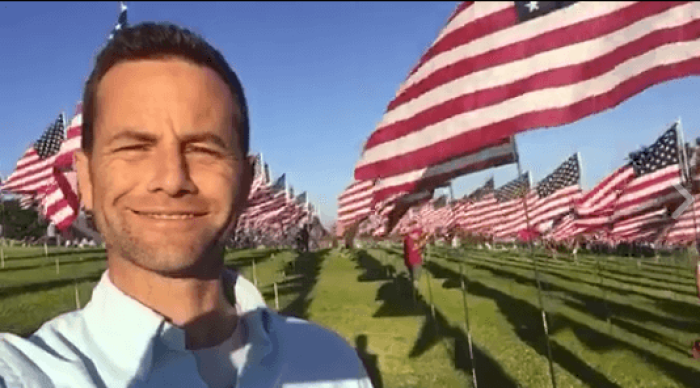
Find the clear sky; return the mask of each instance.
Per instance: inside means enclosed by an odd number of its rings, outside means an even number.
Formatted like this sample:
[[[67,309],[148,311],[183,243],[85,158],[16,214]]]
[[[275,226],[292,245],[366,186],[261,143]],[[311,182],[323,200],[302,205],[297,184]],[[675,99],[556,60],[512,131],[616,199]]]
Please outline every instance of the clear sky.
[[[311,202],[318,204],[325,225],[336,217],[337,196],[350,181],[363,142],[370,135],[402,81],[423,52],[429,47],[457,3],[453,2],[284,3],[232,2],[127,2],[129,24],[145,21],[169,21],[184,25],[203,35],[224,54],[240,77],[247,95],[252,125],[251,151],[262,152],[275,178],[284,172],[297,194],[307,190]],[[81,97],[83,84],[91,69],[93,58],[114,26],[119,10],[118,1],[106,2],[0,2],[0,146],[0,174],[7,177],[28,145],[37,139],[62,110],[70,117]],[[583,189],[587,189],[624,162],[627,153],[654,141],[671,122],[681,117],[687,142],[700,136],[700,77],[689,77],[652,87],[615,108],[563,127],[530,131],[516,137],[524,170],[530,170],[536,183],[574,152],[580,152],[583,163]],[[455,197],[469,192],[494,174],[497,187],[516,177],[516,166],[510,165],[458,178],[454,183]]]

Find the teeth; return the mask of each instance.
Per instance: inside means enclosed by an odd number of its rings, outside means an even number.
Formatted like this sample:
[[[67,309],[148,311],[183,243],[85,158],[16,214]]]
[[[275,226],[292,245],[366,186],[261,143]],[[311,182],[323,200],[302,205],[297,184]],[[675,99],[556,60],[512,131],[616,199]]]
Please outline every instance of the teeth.
[[[150,218],[156,219],[169,220],[182,220],[187,219],[194,218],[194,216],[195,215],[191,214],[171,215],[165,214],[145,213],[141,213],[144,215]]]

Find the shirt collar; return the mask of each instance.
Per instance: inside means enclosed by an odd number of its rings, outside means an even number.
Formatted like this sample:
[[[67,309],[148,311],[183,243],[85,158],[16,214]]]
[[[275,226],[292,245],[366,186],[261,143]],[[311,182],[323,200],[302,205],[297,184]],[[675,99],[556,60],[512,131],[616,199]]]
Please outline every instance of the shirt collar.
[[[84,307],[83,312],[87,326],[99,348],[104,352],[104,358],[112,363],[114,372],[120,380],[128,381],[134,378],[146,379],[150,373],[153,362],[153,353],[156,343],[164,344],[171,351],[186,351],[184,330],[167,321],[163,316],[124,293],[113,284],[105,271],[94,289],[90,302]],[[249,349],[246,365],[255,365],[272,351],[272,342],[269,336],[271,332],[271,315],[257,289],[248,281],[235,272],[227,270],[224,274],[224,287],[233,287],[235,298],[241,312],[239,324],[245,324],[248,332],[247,345]]]

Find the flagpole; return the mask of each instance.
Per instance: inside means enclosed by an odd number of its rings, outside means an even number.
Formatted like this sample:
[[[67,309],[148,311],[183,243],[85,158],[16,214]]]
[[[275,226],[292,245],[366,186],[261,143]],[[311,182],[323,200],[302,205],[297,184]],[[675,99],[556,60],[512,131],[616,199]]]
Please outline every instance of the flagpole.
[[[693,180],[692,173],[685,147],[684,136],[682,127],[681,118],[679,117],[677,121],[678,126],[677,129],[678,135],[681,139],[680,143],[681,147],[682,156],[684,160],[682,170],[686,176],[686,183],[689,187],[692,196],[693,188]],[[693,221],[695,241],[696,257],[695,262],[696,272],[695,270],[696,284],[696,290],[700,299],[700,259],[697,254],[700,254],[700,237],[698,233],[697,215],[695,209],[694,200],[691,208]]]
[[[461,263],[459,265],[460,271],[460,275],[463,299],[463,309],[465,316],[465,323],[467,334],[469,355],[471,362],[471,368],[474,386],[474,388],[478,388],[474,354],[473,353],[473,348],[471,330],[469,322],[468,305],[468,291],[465,285],[465,277],[463,274],[463,267]],[[452,220],[456,223],[455,211],[454,210],[454,194],[452,184],[450,180],[449,190],[450,192],[450,208],[452,215]],[[455,224],[454,228],[456,228]]]
[[[554,371],[551,349],[546,312],[544,306],[544,301],[542,295],[541,286],[537,264],[537,260],[534,254],[534,249],[532,241],[528,241],[530,255],[534,266],[535,278],[537,286],[537,292],[541,313],[543,326],[546,338],[546,343],[550,378],[553,388],[556,388],[555,369]],[[526,225],[527,231],[530,231],[530,222],[527,201],[527,197],[530,189],[530,185],[528,185],[528,189],[523,191],[523,203],[526,221]],[[518,180],[522,175],[522,168],[518,151],[517,150],[516,141],[515,137],[512,137],[516,158],[518,174]]]

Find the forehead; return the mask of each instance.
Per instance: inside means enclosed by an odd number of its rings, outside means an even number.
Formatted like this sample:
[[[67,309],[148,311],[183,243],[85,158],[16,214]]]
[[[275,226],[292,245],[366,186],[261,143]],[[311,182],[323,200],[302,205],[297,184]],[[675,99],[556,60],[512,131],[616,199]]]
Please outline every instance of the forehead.
[[[227,84],[214,70],[179,59],[167,59],[126,61],[113,66],[99,82],[95,96],[96,106],[96,115],[95,126],[108,131],[114,130],[118,126],[154,130],[165,127],[177,129],[208,128],[217,128],[233,134],[233,119],[236,109],[233,98]]]

